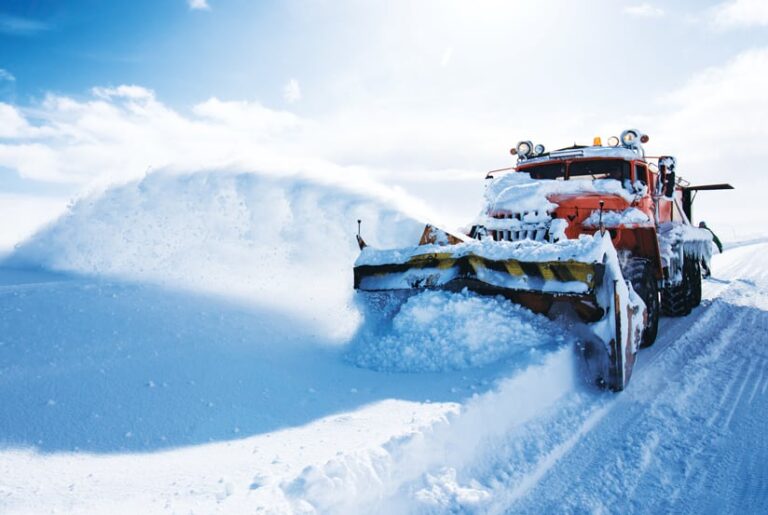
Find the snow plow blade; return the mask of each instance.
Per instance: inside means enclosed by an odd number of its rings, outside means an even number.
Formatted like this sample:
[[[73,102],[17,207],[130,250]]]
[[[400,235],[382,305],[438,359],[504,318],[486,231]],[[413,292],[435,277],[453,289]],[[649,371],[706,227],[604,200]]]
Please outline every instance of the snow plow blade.
[[[551,288],[551,294],[565,295],[569,289],[584,295],[592,292],[596,286],[602,282],[605,266],[597,263],[565,262],[527,262],[514,259],[491,259],[471,254],[458,257],[448,251],[415,255],[404,263],[369,265],[359,265],[354,268],[355,289],[370,291],[422,288],[435,288],[460,290],[465,287],[485,293],[546,292],[548,285],[555,281],[560,284],[566,283],[571,287],[564,289]]]
[[[590,331],[583,331],[579,347],[591,381],[616,391],[623,390],[629,380],[643,325],[644,305],[622,277],[615,251],[609,239],[597,235],[576,241],[567,241],[555,244],[529,241],[504,243],[494,242],[493,248],[478,241],[450,245],[423,245],[409,249],[389,250],[364,249],[354,268],[354,286],[357,290],[371,292],[397,292],[433,289],[460,291],[466,288],[482,295],[500,295],[537,313],[549,314],[555,304],[568,303]]]

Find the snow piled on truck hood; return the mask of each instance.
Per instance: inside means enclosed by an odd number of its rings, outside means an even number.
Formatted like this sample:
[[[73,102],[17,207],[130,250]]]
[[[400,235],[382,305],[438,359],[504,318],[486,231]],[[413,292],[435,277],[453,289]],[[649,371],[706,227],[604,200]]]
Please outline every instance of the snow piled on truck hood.
[[[485,194],[485,208],[481,217],[500,211],[524,212],[535,211],[544,212],[554,210],[558,205],[549,200],[550,196],[559,195],[596,194],[606,194],[618,196],[630,203],[635,197],[618,180],[612,179],[582,180],[533,180],[528,172],[512,172],[492,179],[487,184]]]
[[[363,219],[363,234],[370,243],[387,247],[416,243],[425,225],[406,213],[408,207],[401,197],[364,194],[340,184],[324,184],[306,178],[264,176],[251,173],[202,172],[186,175],[154,173],[139,181],[110,189],[102,194],[84,198],[72,206],[67,214],[26,242],[9,258],[12,264],[41,266],[49,269],[159,283],[179,288],[225,295],[290,311],[311,319],[341,337],[351,334],[359,318],[349,301],[352,294],[352,265],[359,251],[354,238],[358,219]]]

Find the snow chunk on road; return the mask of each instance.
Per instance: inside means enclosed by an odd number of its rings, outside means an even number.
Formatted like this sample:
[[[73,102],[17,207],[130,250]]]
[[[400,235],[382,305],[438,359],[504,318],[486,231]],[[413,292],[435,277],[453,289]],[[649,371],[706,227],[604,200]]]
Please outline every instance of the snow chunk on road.
[[[565,338],[559,326],[542,315],[538,315],[501,297],[482,297],[469,292],[455,293],[440,291],[431,291],[419,294],[408,299],[391,321],[378,326],[364,328],[352,346],[348,356],[352,362],[362,367],[385,371],[414,372],[455,370],[483,366],[508,358],[537,347],[564,344]]]
[[[426,474],[426,487],[416,492],[414,496],[417,501],[435,510],[441,509],[445,511],[448,506],[453,513],[471,506],[476,506],[483,502],[488,501],[492,494],[475,480],[469,487],[462,486],[458,483],[456,470],[451,467],[443,467],[436,475]]]

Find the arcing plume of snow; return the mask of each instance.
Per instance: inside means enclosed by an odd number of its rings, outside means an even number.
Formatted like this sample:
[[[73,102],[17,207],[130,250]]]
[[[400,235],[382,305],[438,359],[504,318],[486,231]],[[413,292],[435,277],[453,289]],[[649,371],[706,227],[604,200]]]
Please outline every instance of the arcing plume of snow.
[[[413,296],[402,305],[391,321],[367,331],[365,326],[349,352],[348,358],[359,366],[378,370],[408,372],[440,371],[481,366],[524,354],[541,345],[561,344],[564,340],[561,329],[544,316],[535,314],[502,298],[480,297],[469,292],[455,293],[434,291]],[[366,324],[372,323],[369,318],[373,313],[366,313]]]
[[[336,335],[349,334],[357,320],[357,313],[349,304],[352,288],[352,266],[359,251],[354,237],[358,219],[363,220],[363,235],[369,243],[384,246],[400,246],[417,242],[424,225],[401,209],[396,198],[357,192],[350,186],[323,184],[309,179],[217,172],[177,175],[157,172],[137,181],[79,200],[66,215],[24,244],[9,258],[14,262],[41,265],[52,269],[162,283],[183,288],[230,295],[261,304],[278,307],[310,317]]]

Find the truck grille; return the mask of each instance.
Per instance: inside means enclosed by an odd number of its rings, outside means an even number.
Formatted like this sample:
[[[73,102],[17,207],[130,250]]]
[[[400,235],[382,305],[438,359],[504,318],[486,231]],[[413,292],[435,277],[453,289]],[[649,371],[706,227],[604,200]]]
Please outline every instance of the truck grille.
[[[549,229],[552,218],[550,212],[534,210],[514,213],[498,213],[493,215],[487,228],[490,236],[496,241],[518,241],[527,239],[537,241],[546,241],[550,239]]]

